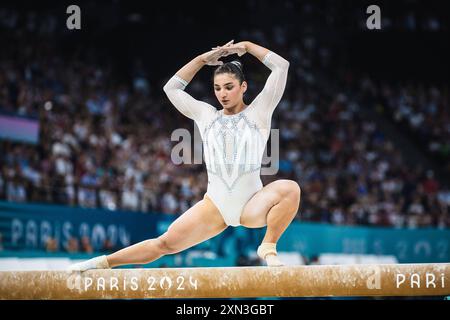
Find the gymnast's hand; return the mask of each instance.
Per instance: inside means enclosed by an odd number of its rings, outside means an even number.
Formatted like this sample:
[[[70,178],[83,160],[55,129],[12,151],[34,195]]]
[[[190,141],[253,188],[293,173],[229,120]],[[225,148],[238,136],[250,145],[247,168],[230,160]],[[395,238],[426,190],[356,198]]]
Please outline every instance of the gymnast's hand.
[[[247,51],[246,42],[244,41],[234,44],[234,40],[232,40],[226,44],[222,46],[218,46],[211,49],[214,49],[212,50],[223,49],[224,55],[225,56],[227,56],[233,54],[238,54],[239,57],[243,55],[248,52]]]
[[[222,57],[226,56],[230,54],[227,50],[227,47],[231,44],[232,44],[234,40],[231,40],[231,41],[224,45],[224,46],[213,48],[212,50],[205,53],[201,55],[201,58],[203,62],[207,65],[214,66],[222,65],[224,63],[218,59]]]
[[[222,65],[224,63],[218,59],[224,56],[224,52],[223,49],[215,49],[201,55],[201,59],[203,63],[207,65],[214,66]]]

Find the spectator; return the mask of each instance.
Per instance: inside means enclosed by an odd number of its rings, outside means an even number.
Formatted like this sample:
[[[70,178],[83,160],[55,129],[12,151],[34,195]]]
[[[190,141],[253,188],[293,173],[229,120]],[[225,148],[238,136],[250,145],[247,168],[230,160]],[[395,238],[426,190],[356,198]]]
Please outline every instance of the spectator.
[[[93,249],[91,244],[90,241],[89,237],[85,236],[84,235],[81,239],[81,252],[89,253],[93,253]]]
[[[115,251],[114,245],[113,245],[112,241],[108,238],[106,238],[104,242],[102,247],[102,251],[108,252],[112,252]]]
[[[58,245],[58,243],[55,238],[49,237],[46,242],[45,245],[46,251],[49,252],[57,252],[59,250]]]
[[[72,237],[68,240],[65,250],[69,253],[75,253],[79,252],[79,242],[77,238],[76,237]]]
[[[138,210],[139,206],[139,193],[138,188],[135,183],[134,177],[133,176],[130,180],[125,183],[125,186],[122,195],[122,207],[127,210],[131,210],[134,211]]]

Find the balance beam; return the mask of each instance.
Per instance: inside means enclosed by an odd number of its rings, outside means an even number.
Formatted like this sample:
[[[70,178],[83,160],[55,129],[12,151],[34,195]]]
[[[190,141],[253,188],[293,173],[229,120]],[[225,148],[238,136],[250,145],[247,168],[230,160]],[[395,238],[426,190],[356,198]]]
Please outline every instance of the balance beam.
[[[157,298],[208,298],[283,297],[330,297],[359,296],[443,296],[450,295],[450,263],[435,264],[338,265],[310,266],[260,267],[190,268],[130,269],[112,269],[90,270],[80,274],[63,271],[0,271],[0,299],[134,299]]]

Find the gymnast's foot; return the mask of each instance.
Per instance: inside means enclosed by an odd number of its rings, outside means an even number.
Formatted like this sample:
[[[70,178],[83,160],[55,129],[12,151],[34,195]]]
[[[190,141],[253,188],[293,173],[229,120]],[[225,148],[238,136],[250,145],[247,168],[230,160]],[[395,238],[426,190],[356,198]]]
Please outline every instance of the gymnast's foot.
[[[77,263],[70,265],[67,269],[67,271],[74,272],[83,272],[90,269],[110,269],[110,267],[105,254],[102,256],[96,257],[83,262]]]
[[[272,267],[284,266],[284,265],[279,259],[277,255],[276,247],[276,243],[262,243],[258,248],[257,253],[260,258],[266,261],[267,266]]]
[[[267,264],[267,266],[272,267],[284,266],[284,262],[283,264],[279,259],[277,255],[269,254],[267,254],[265,259]]]

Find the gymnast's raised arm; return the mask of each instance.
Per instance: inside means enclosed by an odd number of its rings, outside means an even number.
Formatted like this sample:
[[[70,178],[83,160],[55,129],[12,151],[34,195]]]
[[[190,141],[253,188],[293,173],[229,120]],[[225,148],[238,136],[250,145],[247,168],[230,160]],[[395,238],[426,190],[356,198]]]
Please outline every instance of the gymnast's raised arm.
[[[271,73],[268,78],[263,89],[253,102],[253,103],[258,105],[259,113],[266,119],[270,119],[274,110],[280,101],[285,89],[289,66],[289,62],[279,55],[263,47],[248,41],[244,41],[227,46],[227,50],[232,53],[236,53],[240,56],[248,52],[266,65],[271,71]]]
[[[176,73],[165,85],[163,89],[171,102],[182,114],[194,120],[200,121],[203,112],[207,109],[213,107],[206,103],[195,99],[184,91],[186,87],[200,69],[205,65],[209,65],[214,66],[223,64],[223,62],[217,59],[227,55],[227,50],[221,47],[207,52],[196,57],[189,62],[180,69]]]

